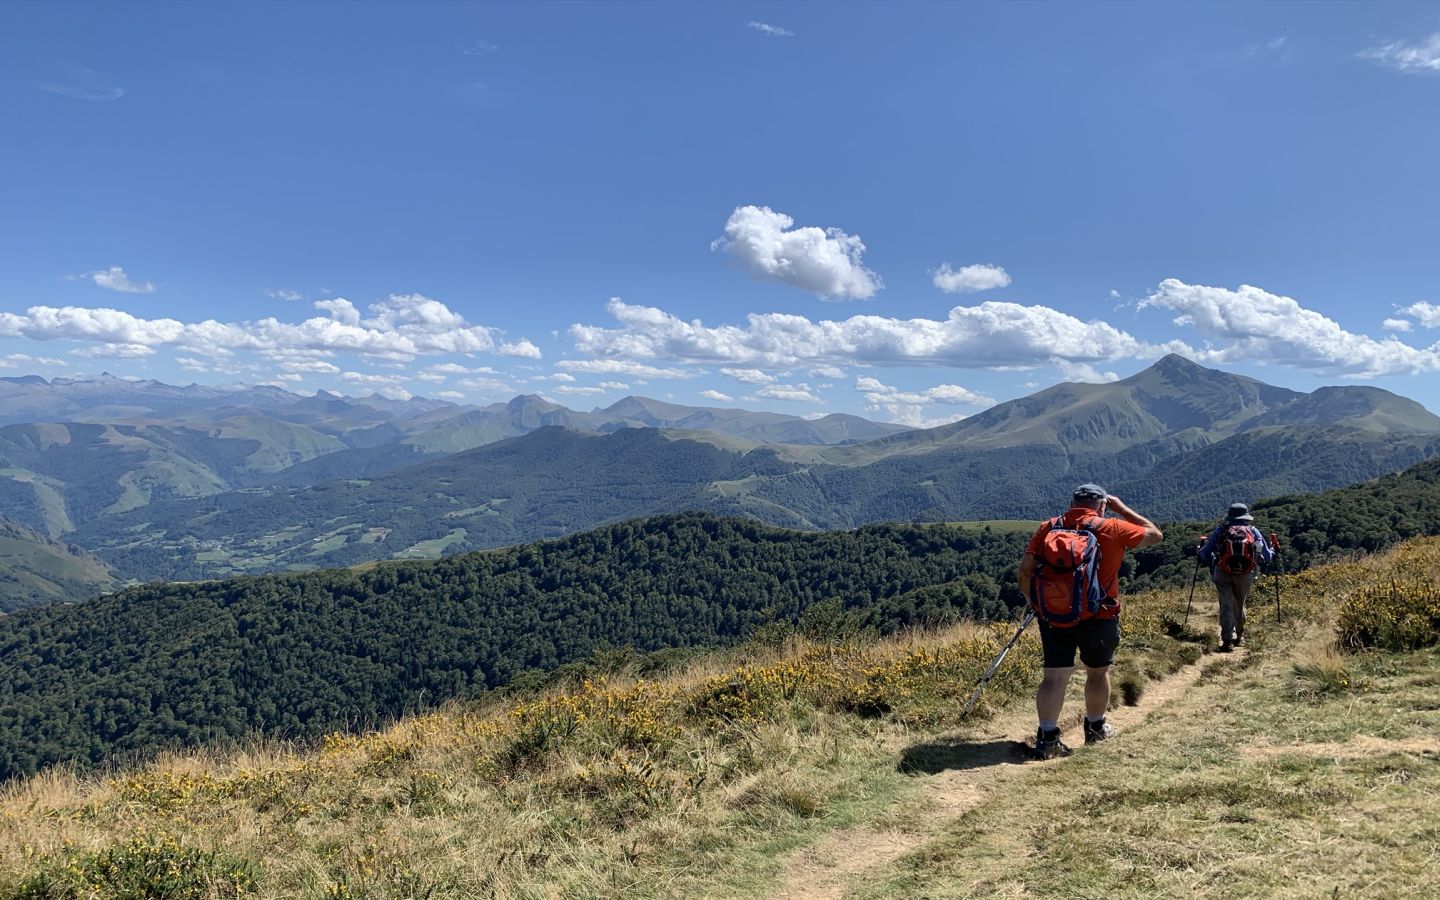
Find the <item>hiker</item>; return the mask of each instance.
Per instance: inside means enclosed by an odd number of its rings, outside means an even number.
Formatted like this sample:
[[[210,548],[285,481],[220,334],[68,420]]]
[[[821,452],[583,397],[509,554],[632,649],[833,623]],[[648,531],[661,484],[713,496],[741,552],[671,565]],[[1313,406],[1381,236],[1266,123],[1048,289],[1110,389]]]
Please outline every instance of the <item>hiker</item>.
[[[1152,545],[1164,539],[1158,527],[1095,484],[1084,484],[1075,489],[1070,510],[1040,526],[1028,544],[1018,570],[1019,585],[1035,609],[1041,635],[1044,675],[1036,697],[1039,725],[1033,755],[1043,759],[1070,754],[1070,749],[1060,741],[1059,719],[1067,686],[1074,671],[1076,650],[1086,668],[1084,738],[1087,745],[1110,738],[1115,732],[1105,719],[1110,697],[1110,670],[1119,641],[1118,575],[1126,550]],[[1106,518],[1107,511],[1119,518]]]
[[[1220,652],[1231,652],[1233,647],[1243,643],[1245,628],[1245,602],[1261,565],[1268,565],[1275,557],[1274,550],[1267,543],[1261,531],[1257,527],[1246,503],[1233,503],[1228,509],[1225,520],[1215,528],[1198,551],[1198,560],[1210,566],[1212,582],[1216,585],[1219,601]]]

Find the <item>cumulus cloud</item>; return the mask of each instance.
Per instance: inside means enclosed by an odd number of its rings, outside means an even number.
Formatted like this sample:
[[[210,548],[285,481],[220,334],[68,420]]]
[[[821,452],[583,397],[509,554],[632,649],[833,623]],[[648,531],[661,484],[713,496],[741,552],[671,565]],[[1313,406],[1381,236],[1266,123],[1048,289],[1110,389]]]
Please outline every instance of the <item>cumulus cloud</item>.
[[[1054,363],[1065,379],[1072,382],[1091,383],[1111,383],[1119,380],[1119,375],[1112,371],[1101,372],[1092,366],[1086,363],[1055,359]]]
[[[104,343],[74,350],[70,353],[81,357],[99,359],[141,359],[152,355],[155,351],[151,348],[142,344],[130,343]]]
[[[757,369],[740,369],[727,367],[720,369],[721,373],[743,383],[756,385],[772,383],[779,380],[774,376]]]
[[[1039,367],[1056,359],[1092,363],[1124,358],[1153,358],[1170,350],[1189,349],[1178,343],[1157,346],[1142,341],[1102,321],[1086,322],[1052,308],[991,301],[975,306],[956,306],[945,319],[902,319],[864,315],[841,320],[813,321],[803,316],[776,313],[748,315],[743,325],[706,326],[697,319],[687,322],[659,309],[630,305],[615,297],[606,307],[619,326],[614,328],[577,324],[569,332],[578,350],[609,359],[648,359],[783,368],[799,365],[934,365],[970,369]]]
[[[725,226],[725,236],[711,243],[712,249],[722,250],[738,261],[753,277],[780,282],[812,292],[826,299],[870,299],[883,285],[879,276],[864,267],[861,260],[865,247],[859,236],[849,235],[837,228],[795,227],[792,217],[764,207],[748,205],[735,208]]]
[[[287,372],[278,374],[275,377],[276,381],[293,383],[303,381],[303,376],[298,373]]]
[[[1437,32],[1418,42],[1398,41],[1366,49],[1358,54],[1360,58],[1368,60],[1400,72],[1410,74],[1440,74],[1440,32]]]
[[[700,392],[701,397],[712,400],[722,402],[733,402],[733,397],[717,390],[708,389]]]
[[[557,393],[576,395],[597,395],[606,393],[605,389],[593,386],[561,385],[552,389]]]
[[[812,376],[839,379],[843,378],[847,375],[844,370],[836,366],[819,366],[808,370]]]
[[[317,301],[316,308],[328,314],[290,323],[271,317],[248,322],[185,322],[172,318],[143,318],[112,308],[32,306],[23,313],[0,312],[0,337],[18,337],[41,341],[59,340],[174,348],[193,356],[224,357],[247,350],[279,364],[346,353],[369,359],[405,363],[421,356],[511,351],[526,355],[540,352],[526,341],[502,345],[495,329],[470,323],[438,301],[417,294],[395,295],[367,307],[368,317],[362,317],[355,305],[343,298]]]
[[[629,390],[629,385],[625,383],[616,381],[601,381],[598,386],[603,389],[609,391],[625,391]]]
[[[1382,321],[1382,327],[1390,331],[1407,332],[1411,331],[1413,327],[1413,323],[1406,319],[1388,318]]]
[[[856,389],[866,395],[867,400],[872,404],[891,403],[914,405],[925,405],[938,403],[989,406],[996,402],[992,397],[954,384],[940,384],[921,391],[906,391],[887,385],[872,377],[862,376],[856,381]]]
[[[136,281],[131,279],[121,266],[112,266],[106,269],[87,273],[83,277],[89,278],[98,286],[111,290],[128,293],[152,293],[157,289],[153,283],[146,281]]]
[[[1415,319],[1422,326],[1428,328],[1440,328],[1440,306],[1426,302],[1418,302],[1398,310],[1398,314]]]
[[[522,340],[515,342],[501,343],[495,350],[496,354],[507,356],[537,359],[543,357],[540,349],[534,344],[528,340]]]
[[[771,37],[795,37],[794,33],[785,28],[754,20],[747,22],[747,27],[760,32]]]
[[[949,263],[945,261],[933,274],[933,285],[946,293],[974,292],[995,289],[1007,286],[1011,283],[1011,278],[1003,267],[985,264],[966,265],[958,269],[952,269]]]
[[[1173,311],[1176,325],[1192,327],[1222,346],[1192,355],[1209,362],[1262,361],[1292,366],[1318,373],[1360,377],[1427,372],[1440,368],[1440,351],[1412,347],[1393,337],[1381,340],[1350,332],[1324,315],[1301,306],[1296,300],[1244,284],[1236,290],[1189,284],[1169,278],[1139,304],[1140,308],[1153,307]]]
[[[589,374],[616,375],[627,375],[640,378],[680,379],[693,377],[698,373],[681,369],[659,367],[616,359],[594,359],[590,360],[561,360],[556,363],[556,367]]]
[[[798,402],[806,402],[820,404],[824,402],[821,398],[814,394],[808,384],[772,384],[762,387],[746,399],[769,399]]]

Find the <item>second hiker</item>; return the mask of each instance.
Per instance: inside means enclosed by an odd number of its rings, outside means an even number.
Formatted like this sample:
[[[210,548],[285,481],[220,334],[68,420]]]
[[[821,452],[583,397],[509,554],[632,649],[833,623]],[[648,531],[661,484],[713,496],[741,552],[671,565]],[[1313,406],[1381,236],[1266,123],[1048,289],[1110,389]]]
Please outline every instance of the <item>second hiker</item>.
[[[1234,503],[1229,507],[1225,520],[1215,528],[1198,551],[1200,562],[1210,565],[1212,581],[1216,586],[1219,602],[1220,652],[1228,652],[1243,642],[1245,630],[1245,602],[1261,565],[1269,565],[1274,558],[1274,551],[1267,543],[1261,531],[1257,528],[1246,504]]]
[[[1071,506],[1064,515],[1042,524],[1029,541],[1018,571],[1019,586],[1036,611],[1042,641],[1044,674],[1036,699],[1039,726],[1034,754],[1041,759],[1070,753],[1060,739],[1059,719],[1066,689],[1074,671],[1076,651],[1087,670],[1085,693],[1085,743],[1107,739],[1114,731],[1105,721],[1110,697],[1110,669],[1119,641],[1119,573],[1126,550],[1157,544],[1164,536],[1158,527],[1095,484],[1083,484],[1074,491]],[[1119,518],[1105,518],[1108,511]]]

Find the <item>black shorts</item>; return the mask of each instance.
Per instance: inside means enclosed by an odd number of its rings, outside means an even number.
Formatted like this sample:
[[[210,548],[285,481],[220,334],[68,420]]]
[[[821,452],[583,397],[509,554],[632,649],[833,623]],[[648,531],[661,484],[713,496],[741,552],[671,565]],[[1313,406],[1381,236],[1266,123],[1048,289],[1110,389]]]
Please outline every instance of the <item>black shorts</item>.
[[[1043,667],[1048,668],[1066,668],[1075,666],[1075,653],[1078,648],[1081,661],[1087,667],[1104,667],[1113,664],[1115,654],[1120,638],[1118,618],[1103,619],[1088,619],[1069,627],[1052,627],[1043,622],[1039,622],[1043,654]]]

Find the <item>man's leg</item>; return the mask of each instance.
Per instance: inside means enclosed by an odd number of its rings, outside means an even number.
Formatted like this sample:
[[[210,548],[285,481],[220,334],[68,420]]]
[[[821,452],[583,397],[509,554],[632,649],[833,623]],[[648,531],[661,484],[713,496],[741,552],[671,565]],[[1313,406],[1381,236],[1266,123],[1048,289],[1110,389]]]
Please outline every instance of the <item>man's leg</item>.
[[[1232,588],[1234,595],[1234,616],[1235,620],[1234,633],[1236,643],[1240,643],[1244,639],[1246,618],[1246,602],[1251,588],[1256,578],[1256,573],[1252,572],[1236,577],[1232,583]]]
[[[1219,601],[1219,616],[1220,638],[1222,649],[1229,649],[1233,636],[1236,623],[1235,612],[1235,598],[1234,585],[1229,574],[1218,570],[1214,574],[1212,580],[1216,587]]]
[[[1085,687],[1085,700],[1087,720],[1094,721],[1104,719],[1109,703],[1111,694],[1110,665],[1097,667],[1087,667],[1087,677]]]
[[[1037,692],[1036,703],[1038,717],[1043,727],[1048,723],[1057,723],[1063,707],[1066,689],[1074,671],[1072,667],[1048,667],[1044,669],[1042,681]]]

